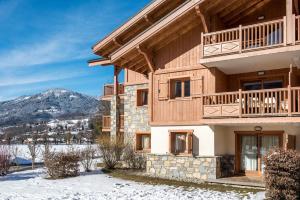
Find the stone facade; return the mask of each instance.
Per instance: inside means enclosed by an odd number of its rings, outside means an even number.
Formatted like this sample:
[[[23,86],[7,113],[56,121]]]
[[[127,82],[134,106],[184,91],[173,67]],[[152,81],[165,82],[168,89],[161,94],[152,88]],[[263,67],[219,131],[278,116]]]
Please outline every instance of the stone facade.
[[[110,132],[111,136],[116,136],[118,131],[119,131],[118,129],[119,119],[120,121],[119,116],[123,114],[124,110],[123,108],[124,106],[121,102],[120,97],[115,95],[113,96],[112,96],[110,108],[111,124],[111,130]]]
[[[147,154],[147,163],[146,168],[148,175],[155,177],[164,178],[183,181],[195,182],[199,182],[211,179],[215,179],[220,178],[224,175],[229,173],[227,172],[232,170],[228,168],[226,172],[222,172],[222,164],[232,159],[226,158],[222,159],[222,156],[206,157],[179,156],[169,155],[163,155]]]
[[[134,142],[136,132],[150,132],[151,130],[149,124],[148,106],[144,106],[138,107],[136,102],[137,98],[137,89],[141,89],[148,88],[148,84],[141,84],[139,85],[125,86],[124,109],[124,130],[125,138],[126,138]]]

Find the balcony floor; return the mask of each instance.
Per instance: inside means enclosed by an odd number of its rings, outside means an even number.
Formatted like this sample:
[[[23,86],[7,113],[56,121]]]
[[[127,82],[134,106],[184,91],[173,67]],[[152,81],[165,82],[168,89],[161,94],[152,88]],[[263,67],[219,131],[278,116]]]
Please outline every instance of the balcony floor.
[[[284,67],[288,67],[290,64],[294,64],[298,67],[300,67],[300,45],[296,45],[294,46],[284,46],[276,47],[269,49],[263,49],[254,51],[250,51],[239,54],[220,55],[201,59],[200,63],[208,67],[217,67],[226,74],[246,73],[251,72],[266,70],[279,69]]]

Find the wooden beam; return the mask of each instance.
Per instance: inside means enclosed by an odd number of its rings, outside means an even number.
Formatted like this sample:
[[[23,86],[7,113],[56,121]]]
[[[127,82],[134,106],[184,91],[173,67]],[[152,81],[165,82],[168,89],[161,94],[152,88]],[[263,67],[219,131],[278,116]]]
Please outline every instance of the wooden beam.
[[[201,10],[199,5],[198,4],[195,8],[197,15],[200,17],[204,30],[205,33],[208,33],[209,29],[208,28],[208,24],[204,14]]]
[[[242,6],[238,7],[237,8],[234,12],[230,13],[224,17],[224,19],[225,23],[229,22],[236,18],[237,17],[242,15],[242,13],[250,9],[257,4],[262,1],[264,0],[252,0],[252,1],[245,5],[246,4],[240,5]]]
[[[118,38],[114,37],[116,38],[113,38],[113,40],[114,44],[118,46],[119,47],[121,47],[123,45],[122,42],[120,42]]]
[[[119,85],[118,76],[121,70],[121,68],[117,66],[114,66],[114,95],[118,95],[119,90],[118,89]]]
[[[150,25],[154,24],[154,20],[148,15],[145,15],[144,18],[146,22]]]
[[[247,16],[252,14],[253,13],[258,9],[262,7],[266,4],[270,2],[272,0],[264,0],[262,1],[261,1],[251,8],[242,13],[237,17],[231,21],[229,25],[232,25],[236,23]]]
[[[102,58],[101,59],[97,59],[88,61],[88,66],[90,67],[101,66],[105,66],[112,65],[112,63],[110,59]]]
[[[155,67],[153,61],[153,57],[152,53],[148,50],[144,48],[139,45],[138,47],[137,45],[137,49],[141,55],[142,54],[144,56],[149,68],[151,72],[154,72]]]

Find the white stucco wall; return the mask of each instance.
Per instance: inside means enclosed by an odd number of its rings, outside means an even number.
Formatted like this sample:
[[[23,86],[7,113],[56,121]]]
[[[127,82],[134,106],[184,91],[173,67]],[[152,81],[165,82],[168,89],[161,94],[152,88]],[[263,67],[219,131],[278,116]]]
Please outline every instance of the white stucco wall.
[[[193,143],[193,152],[195,155],[204,156],[235,155],[235,131],[254,131],[255,125],[246,125],[224,126],[206,126],[169,126],[151,127],[151,143],[152,147],[151,152],[155,154],[165,154],[169,153],[169,130],[194,130]],[[284,142],[287,134],[292,135],[296,135],[296,150],[300,152],[300,125],[290,124],[284,125],[260,125],[263,129],[263,131],[284,131],[285,133],[284,138]]]
[[[215,152],[214,147],[214,127],[206,126],[165,126],[161,127],[151,127],[151,153],[158,154],[165,154],[169,153],[169,131],[172,130],[194,130],[193,135],[193,152],[195,155],[206,156],[214,156]]]
[[[256,125],[241,125],[237,126],[220,126],[216,128],[215,137],[215,144],[216,152],[215,150],[216,155],[229,154],[233,155],[234,153],[235,155],[235,131],[254,131],[254,129]],[[288,124],[284,125],[258,125],[262,127],[262,131],[284,131],[284,136],[283,140],[285,141],[287,135],[296,135],[296,150],[300,152],[300,123],[299,125],[291,124]]]

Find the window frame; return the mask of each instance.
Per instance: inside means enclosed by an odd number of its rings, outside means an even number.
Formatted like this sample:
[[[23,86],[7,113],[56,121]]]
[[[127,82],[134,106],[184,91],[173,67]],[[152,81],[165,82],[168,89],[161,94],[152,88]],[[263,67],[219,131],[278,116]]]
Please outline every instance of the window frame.
[[[170,78],[169,83],[170,83],[169,86],[170,99],[190,99],[192,97],[191,92],[191,78],[189,77],[173,77],[175,78]],[[177,82],[180,81],[181,83],[181,96],[176,96],[176,90],[175,92],[176,86],[176,82]],[[186,91],[185,84],[186,81],[189,81],[189,96],[185,96]]]
[[[151,132],[136,132],[135,137],[135,151],[137,152],[150,153],[151,151]],[[148,149],[143,149],[142,146],[142,137],[144,136],[149,136],[150,141],[149,139],[150,145],[149,143],[150,148]],[[141,140],[139,143],[136,141]],[[140,146],[137,145],[140,144]]]
[[[194,130],[169,130],[169,153],[175,155],[192,156],[193,154],[193,144]],[[179,153],[175,152],[176,138],[175,136],[178,134],[182,134],[186,135],[185,139],[186,147],[185,145],[185,150],[183,153]]]
[[[140,88],[142,89],[137,89],[136,92],[136,106],[139,107],[148,106],[149,102],[149,89],[147,88]],[[144,105],[142,96],[143,92],[146,92],[147,94],[147,103],[145,104]]]

